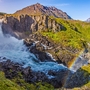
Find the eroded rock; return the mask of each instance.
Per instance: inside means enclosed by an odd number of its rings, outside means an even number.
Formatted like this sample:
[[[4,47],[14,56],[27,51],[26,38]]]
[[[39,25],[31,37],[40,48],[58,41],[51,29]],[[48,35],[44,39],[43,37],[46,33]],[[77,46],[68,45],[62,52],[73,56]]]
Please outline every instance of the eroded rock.
[[[26,82],[31,83],[42,82],[46,82],[53,85],[53,86],[59,88],[57,87],[62,87],[64,83],[64,79],[67,75],[69,70],[67,69],[62,70],[58,71],[52,71],[54,70],[48,71],[48,74],[47,74],[43,72],[39,71],[35,72],[37,71],[32,71],[31,67],[29,67],[23,68],[20,64],[11,62],[12,61],[8,60],[6,61],[0,62],[0,71],[3,71],[5,74],[6,78],[11,79],[15,79],[16,77],[16,80],[21,79],[25,81]],[[20,80],[19,83],[17,84],[20,84]],[[53,78],[50,78],[51,77]]]

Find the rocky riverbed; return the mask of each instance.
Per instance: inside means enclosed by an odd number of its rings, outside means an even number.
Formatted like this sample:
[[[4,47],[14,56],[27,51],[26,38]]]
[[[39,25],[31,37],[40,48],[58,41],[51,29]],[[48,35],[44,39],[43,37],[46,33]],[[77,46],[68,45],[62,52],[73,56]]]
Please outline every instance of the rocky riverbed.
[[[68,69],[64,69],[57,71],[49,70],[47,74],[43,72],[39,71],[34,71],[30,68],[32,67],[29,67],[23,68],[22,65],[18,64],[19,63],[14,63],[9,60],[6,60],[4,57],[3,62],[0,62],[0,71],[3,71],[5,74],[6,78],[11,79],[13,79],[19,77],[21,79],[25,80],[25,82],[31,83],[42,82],[46,82],[52,85],[56,88],[62,87],[65,82],[64,82],[67,76],[70,71]],[[2,61],[1,58],[0,60]]]

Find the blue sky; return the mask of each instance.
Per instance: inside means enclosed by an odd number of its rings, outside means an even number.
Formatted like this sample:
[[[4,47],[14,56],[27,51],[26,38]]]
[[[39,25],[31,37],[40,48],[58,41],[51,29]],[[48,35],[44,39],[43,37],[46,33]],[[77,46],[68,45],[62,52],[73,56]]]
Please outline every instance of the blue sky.
[[[36,3],[40,3],[46,6],[54,6],[58,8],[59,9],[60,9],[65,12],[69,15],[74,19],[79,20],[85,20],[90,17],[90,9],[89,11],[90,7],[90,0],[0,0],[0,12],[13,13],[16,11],[21,9],[25,7]]]

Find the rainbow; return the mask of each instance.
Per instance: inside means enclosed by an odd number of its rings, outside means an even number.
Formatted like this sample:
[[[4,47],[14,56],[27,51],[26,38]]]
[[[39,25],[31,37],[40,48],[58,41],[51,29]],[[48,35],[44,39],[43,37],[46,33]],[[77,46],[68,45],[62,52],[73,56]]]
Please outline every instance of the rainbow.
[[[78,54],[72,61],[72,62],[69,66],[68,68],[71,69],[80,55],[82,55],[84,51],[84,49],[82,49]]]
[[[82,49],[75,58],[74,57],[72,64],[67,68],[71,69],[80,55],[82,55],[84,51],[84,49]],[[66,77],[65,77],[62,90],[64,90],[65,85],[66,87],[67,80],[70,74],[70,73],[69,71]]]

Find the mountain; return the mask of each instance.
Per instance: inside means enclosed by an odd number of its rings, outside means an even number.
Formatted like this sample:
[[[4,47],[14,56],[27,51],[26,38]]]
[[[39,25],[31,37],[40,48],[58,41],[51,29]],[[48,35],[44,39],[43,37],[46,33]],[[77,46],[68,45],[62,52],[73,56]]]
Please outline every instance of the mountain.
[[[89,17],[86,21],[86,22],[90,22],[90,18]]]
[[[14,13],[17,14],[23,14],[36,15],[45,15],[57,17],[66,19],[70,19],[72,18],[68,15],[67,14],[67,13],[60,10],[55,7],[50,7],[44,6],[38,3],[33,5],[32,5],[22,9],[23,10],[19,10]]]
[[[68,89],[68,90],[72,90],[76,87],[81,87],[77,90],[83,90],[82,88],[86,88],[84,90],[88,89],[89,90],[90,86],[90,64],[86,65],[82,68],[81,66],[87,63],[90,63],[90,23],[88,23],[76,20],[72,20],[67,14],[58,9],[54,7],[48,7],[41,5],[38,3],[20,10],[13,14],[9,14],[5,15],[4,19],[1,26],[2,28],[0,34],[0,38],[2,43],[0,43],[0,55],[4,57],[3,60],[1,56],[0,60],[4,61],[6,62],[0,62],[0,70],[2,70],[1,74],[2,78],[0,78],[1,79],[0,90],[6,90],[1,88],[1,84],[4,88],[4,86],[9,86],[7,83],[9,82],[4,80],[7,78],[13,81],[11,82],[10,87],[12,83],[13,82],[15,83],[12,85],[17,87],[15,88],[19,88],[18,84],[19,85],[25,89],[21,89],[23,90],[27,90],[26,89],[30,90],[54,90],[57,88],[59,89],[64,87]],[[6,77],[5,79],[3,74],[2,76],[2,72],[4,72]],[[24,39],[22,40],[18,40],[15,38]],[[22,65],[26,66],[23,69]],[[2,80],[3,78],[3,80],[5,84],[3,84]],[[13,61],[17,62],[18,63],[13,63]],[[8,36],[9,33],[12,36]],[[8,59],[7,58],[11,60],[5,61]],[[72,71],[76,71],[75,73]],[[64,66],[65,70],[63,68]],[[56,18],[59,17],[61,18]],[[31,54],[30,56],[28,55]],[[60,66],[62,67],[57,67]],[[49,83],[50,85],[47,84]]]
[[[6,13],[0,12],[0,18],[3,18]]]

